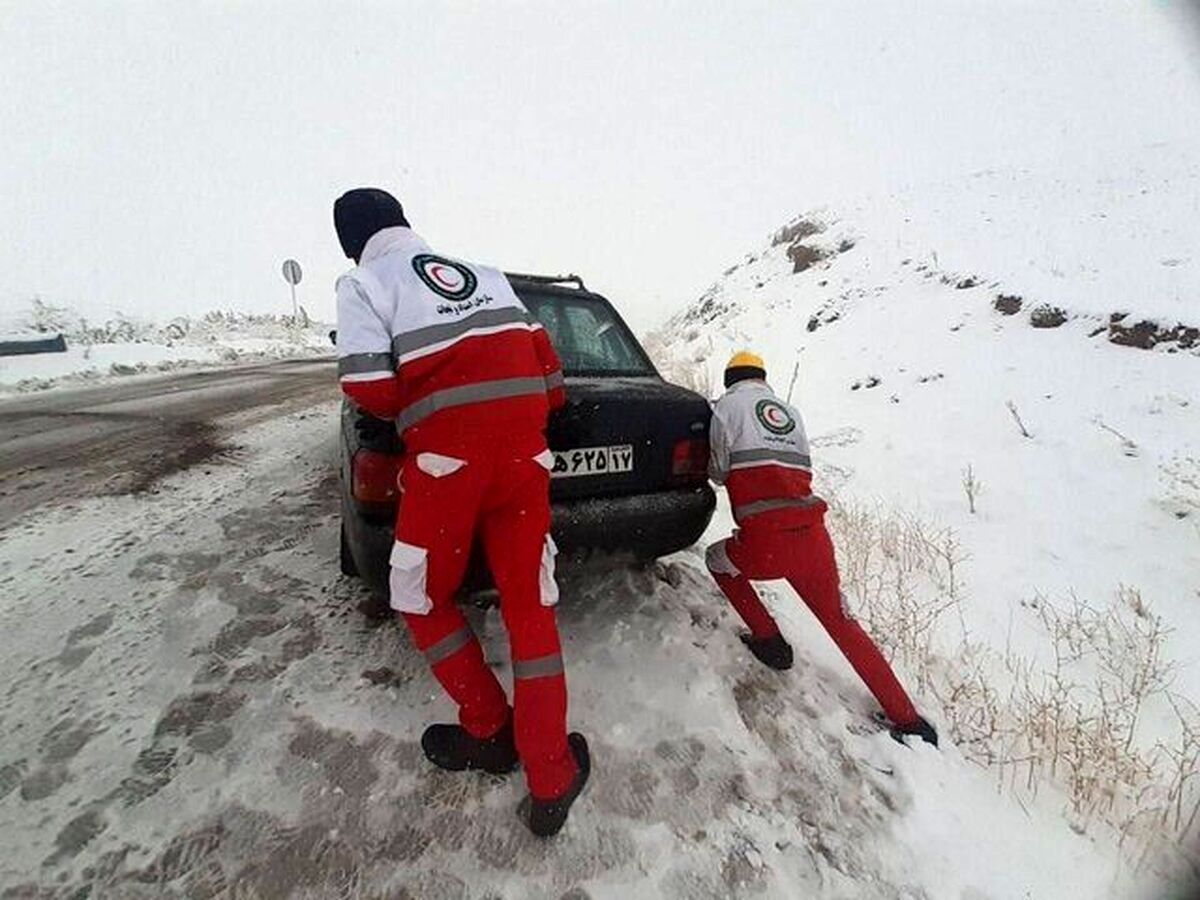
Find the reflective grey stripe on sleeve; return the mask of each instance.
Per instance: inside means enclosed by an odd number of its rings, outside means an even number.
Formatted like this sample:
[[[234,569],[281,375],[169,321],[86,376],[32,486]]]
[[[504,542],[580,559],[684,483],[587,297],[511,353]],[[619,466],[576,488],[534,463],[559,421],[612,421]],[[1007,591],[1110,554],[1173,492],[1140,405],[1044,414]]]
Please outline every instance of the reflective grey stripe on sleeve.
[[[795,451],[778,450],[770,448],[736,451],[730,453],[730,463],[732,468],[742,464],[771,463],[811,468],[811,457]]]
[[[565,378],[561,370],[548,374],[545,378],[546,390],[551,390],[565,386]]]
[[[394,372],[393,359],[390,353],[382,353],[359,353],[346,355],[338,359],[338,376],[374,372]]]
[[[435,665],[449,658],[465,647],[473,640],[474,636],[470,628],[466,626],[454,632],[433,644],[424,651],[427,660],[430,665]]]
[[[802,497],[760,500],[734,507],[733,512],[736,519],[740,520],[758,514],[782,509],[799,508],[807,508],[815,506],[822,502],[820,498],[814,495]]]
[[[514,661],[514,678],[522,680],[543,677],[548,677],[562,674],[564,670],[562,658],[558,653],[530,660]]]
[[[392,343],[393,353],[399,358],[416,351],[447,342],[468,335],[471,331],[501,327],[507,325],[529,325],[529,316],[524,310],[514,307],[497,309],[480,310],[458,321],[423,327],[394,337]]]
[[[482,382],[434,392],[404,409],[397,418],[397,429],[401,432],[419,421],[441,410],[469,404],[530,395],[544,395],[546,391],[546,380],[541,377],[524,377]]]

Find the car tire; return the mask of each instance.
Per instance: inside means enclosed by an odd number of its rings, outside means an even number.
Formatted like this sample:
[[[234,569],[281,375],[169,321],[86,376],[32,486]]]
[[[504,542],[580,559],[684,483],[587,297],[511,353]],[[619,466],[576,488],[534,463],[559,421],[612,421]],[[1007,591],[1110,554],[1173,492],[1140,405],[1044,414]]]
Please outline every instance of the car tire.
[[[344,521],[340,523],[340,541],[339,560],[341,573],[348,576],[358,576],[359,572],[352,555],[348,541],[346,527]]]

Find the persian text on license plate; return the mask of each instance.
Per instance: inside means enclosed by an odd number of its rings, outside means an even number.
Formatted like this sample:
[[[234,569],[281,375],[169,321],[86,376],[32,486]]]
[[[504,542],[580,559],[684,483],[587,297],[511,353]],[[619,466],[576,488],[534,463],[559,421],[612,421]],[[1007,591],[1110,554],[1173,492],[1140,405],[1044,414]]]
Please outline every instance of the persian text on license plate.
[[[583,448],[563,451],[554,451],[555,463],[551,474],[553,478],[562,478],[591,475],[633,472],[633,445],[621,445],[619,446]]]

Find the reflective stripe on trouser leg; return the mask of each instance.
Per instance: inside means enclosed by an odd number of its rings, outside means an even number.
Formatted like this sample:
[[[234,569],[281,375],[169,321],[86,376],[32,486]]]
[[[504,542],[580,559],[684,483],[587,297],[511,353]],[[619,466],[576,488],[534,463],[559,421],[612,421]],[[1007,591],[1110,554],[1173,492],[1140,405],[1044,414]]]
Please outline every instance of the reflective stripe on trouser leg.
[[[443,638],[423,651],[429,664],[433,666],[449,658],[465,647],[475,638],[469,626],[464,627]]]
[[[553,654],[534,659],[514,662],[514,679],[523,680],[560,675],[564,674],[564,668],[561,654]]]
[[[459,709],[458,721],[466,731],[476,737],[491,737],[508,721],[511,714],[505,693],[492,671],[487,665],[480,645],[456,606],[437,607],[427,615],[403,614],[404,619],[418,647],[425,655],[434,676]]]

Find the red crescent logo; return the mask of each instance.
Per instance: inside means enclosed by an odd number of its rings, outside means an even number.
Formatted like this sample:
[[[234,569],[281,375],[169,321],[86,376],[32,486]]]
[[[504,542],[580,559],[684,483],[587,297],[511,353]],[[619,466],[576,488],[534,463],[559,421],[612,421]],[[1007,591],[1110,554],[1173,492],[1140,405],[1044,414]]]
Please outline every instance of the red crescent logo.
[[[430,276],[449,289],[454,288],[460,282],[447,280],[440,273],[448,267],[440,265],[433,265],[429,269]]]

